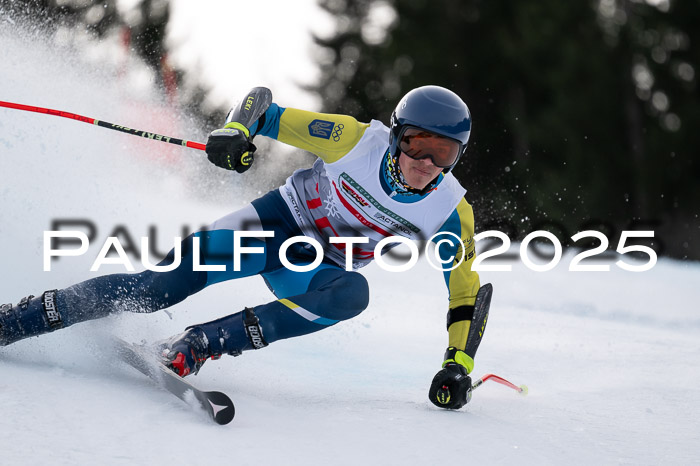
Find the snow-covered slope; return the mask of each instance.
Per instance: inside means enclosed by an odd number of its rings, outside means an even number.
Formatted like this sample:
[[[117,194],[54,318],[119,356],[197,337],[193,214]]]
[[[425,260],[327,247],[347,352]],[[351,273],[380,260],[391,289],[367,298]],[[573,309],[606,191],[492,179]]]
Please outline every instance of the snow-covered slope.
[[[476,390],[472,403],[458,413],[438,410],[427,399],[427,386],[440,365],[447,341],[444,327],[446,294],[441,276],[422,261],[409,273],[388,273],[373,265],[363,271],[371,285],[371,305],[360,317],[308,337],[278,342],[263,350],[207,363],[194,381],[199,387],[227,392],[238,406],[236,420],[226,427],[214,425],[204,415],[158,389],[136,371],[117,362],[103,349],[105,336],[113,333],[134,341],[153,340],[181,331],[184,327],[274,299],[260,279],[252,278],[213,286],[164,313],[119,315],[0,348],[0,464],[514,464],[699,464],[700,372],[699,265],[662,259],[651,271],[635,274],[614,268],[610,273],[573,273],[566,270],[570,255],[553,271],[538,274],[516,264],[511,273],[482,273],[482,282],[494,283],[495,292],[485,337],[476,359],[475,375],[493,372],[531,389],[527,398],[499,385],[488,383]],[[94,275],[88,269],[108,234],[121,224],[135,237],[147,235],[149,225],[157,225],[161,250],[185,225],[196,229],[259,195],[254,179],[232,174],[225,189],[203,177],[184,177],[150,157],[159,150],[157,143],[133,144],[132,137],[57,118],[0,109],[0,302],[16,302],[23,296],[69,285]],[[38,41],[27,43],[0,29],[0,99],[57,108],[130,125],[130,107],[119,86],[88,67]],[[42,235],[53,219],[88,218],[98,226],[97,238],[86,256],[55,261],[51,272],[42,272]],[[186,170],[206,170],[198,152],[177,149]],[[228,205],[202,202],[222,188],[231,193]]]

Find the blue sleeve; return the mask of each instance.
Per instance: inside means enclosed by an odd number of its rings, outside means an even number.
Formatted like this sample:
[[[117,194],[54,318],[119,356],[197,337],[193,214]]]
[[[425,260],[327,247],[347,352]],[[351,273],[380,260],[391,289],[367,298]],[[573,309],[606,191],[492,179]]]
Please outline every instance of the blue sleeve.
[[[442,240],[446,240],[439,247],[440,258],[446,258],[453,257],[452,264],[445,264],[444,276],[449,292],[450,310],[464,306],[473,306],[480,284],[479,275],[471,269],[475,258],[474,223],[473,209],[463,198],[448,218],[438,231],[446,233],[435,238],[436,245]],[[445,270],[450,268],[454,270]]]
[[[462,229],[461,224],[461,220],[457,209],[455,209],[448,218],[443,225],[439,228],[438,233],[445,232],[453,233],[456,237],[449,235],[438,235],[433,238],[433,242],[437,244],[438,241],[442,239],[447,239],[451,240],[452,244],[444,243],[440,246],[439,252],[441,257],[445,258],[450,257],[456,257],[460,250],[461,244],[457,242],[457,238],[461,238]],[[443,272],[445,281],[449,290],[450,283],[451,269]]]
[[[262,135],[276,140],[278,137],[280,126],[280,119],[286,108],[281,107],[274,103],[271,103],[264,116],[259,119],[249,128],[250,132],[253,136]],[[259,129],[259,122],[264,119],[263,125]]]

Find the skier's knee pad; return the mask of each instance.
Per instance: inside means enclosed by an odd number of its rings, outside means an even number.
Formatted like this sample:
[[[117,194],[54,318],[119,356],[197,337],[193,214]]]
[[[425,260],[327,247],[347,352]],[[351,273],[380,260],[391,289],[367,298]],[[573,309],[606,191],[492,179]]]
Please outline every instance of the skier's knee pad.
[[[357,272],[347,272],[345,276],[341,279],[342,283],[335,289],[336,297],[336,302],[340,301],[342,305],[347,311],[353,313],[352,317],[358,315],[367,308],[369,301],[369,286],[365,277]]]
[[[360,314],[367,306],[369,302],[369,286],[367,281],[364,276],[356,272],[338,271],[334,271],[339,275],[321,286],[318,290],[323,292],[321,302],[318,307],[321,316],[336,320],[345,320],[350,319]]]

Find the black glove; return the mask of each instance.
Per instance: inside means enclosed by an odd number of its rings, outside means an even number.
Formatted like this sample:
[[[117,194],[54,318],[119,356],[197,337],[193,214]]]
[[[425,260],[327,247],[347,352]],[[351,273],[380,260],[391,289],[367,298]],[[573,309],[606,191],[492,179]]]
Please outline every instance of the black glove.
[[[459,409],[470,401],[472,384],[465,367],[455,362],[449,362],[434,377],[430,387],[429,394],[430,401],[437,406],[446,409]]]
[[[209,136],[206,146],[206,151],[208,159],[214,164],[222,168],[242,173],[249,169],[254,160],[253,154],[256,148],[250,140],[248,128],[237,122],[232,122],[227,124],[224,128],[213,131]]]

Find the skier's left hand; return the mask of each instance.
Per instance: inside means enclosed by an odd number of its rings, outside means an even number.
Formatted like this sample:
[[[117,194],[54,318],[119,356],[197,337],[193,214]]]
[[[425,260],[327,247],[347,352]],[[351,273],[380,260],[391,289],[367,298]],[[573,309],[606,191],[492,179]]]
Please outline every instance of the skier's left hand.
[[[224,128],[213,131],[209,136],[206,146],[206,152],[209,160],[214,164],[222,168],[242,173],[249,169],[254,160],[253,154],[257,148],[251,143],[249,129],[240,123],[232,122],[227,124]]]
[[[471,398],[471,380],[465,367],[455,362],[449,362],[434,377],[430,387],[429,394],[430,401],[438,407],[448,409],[459,409],[469,402]]]

